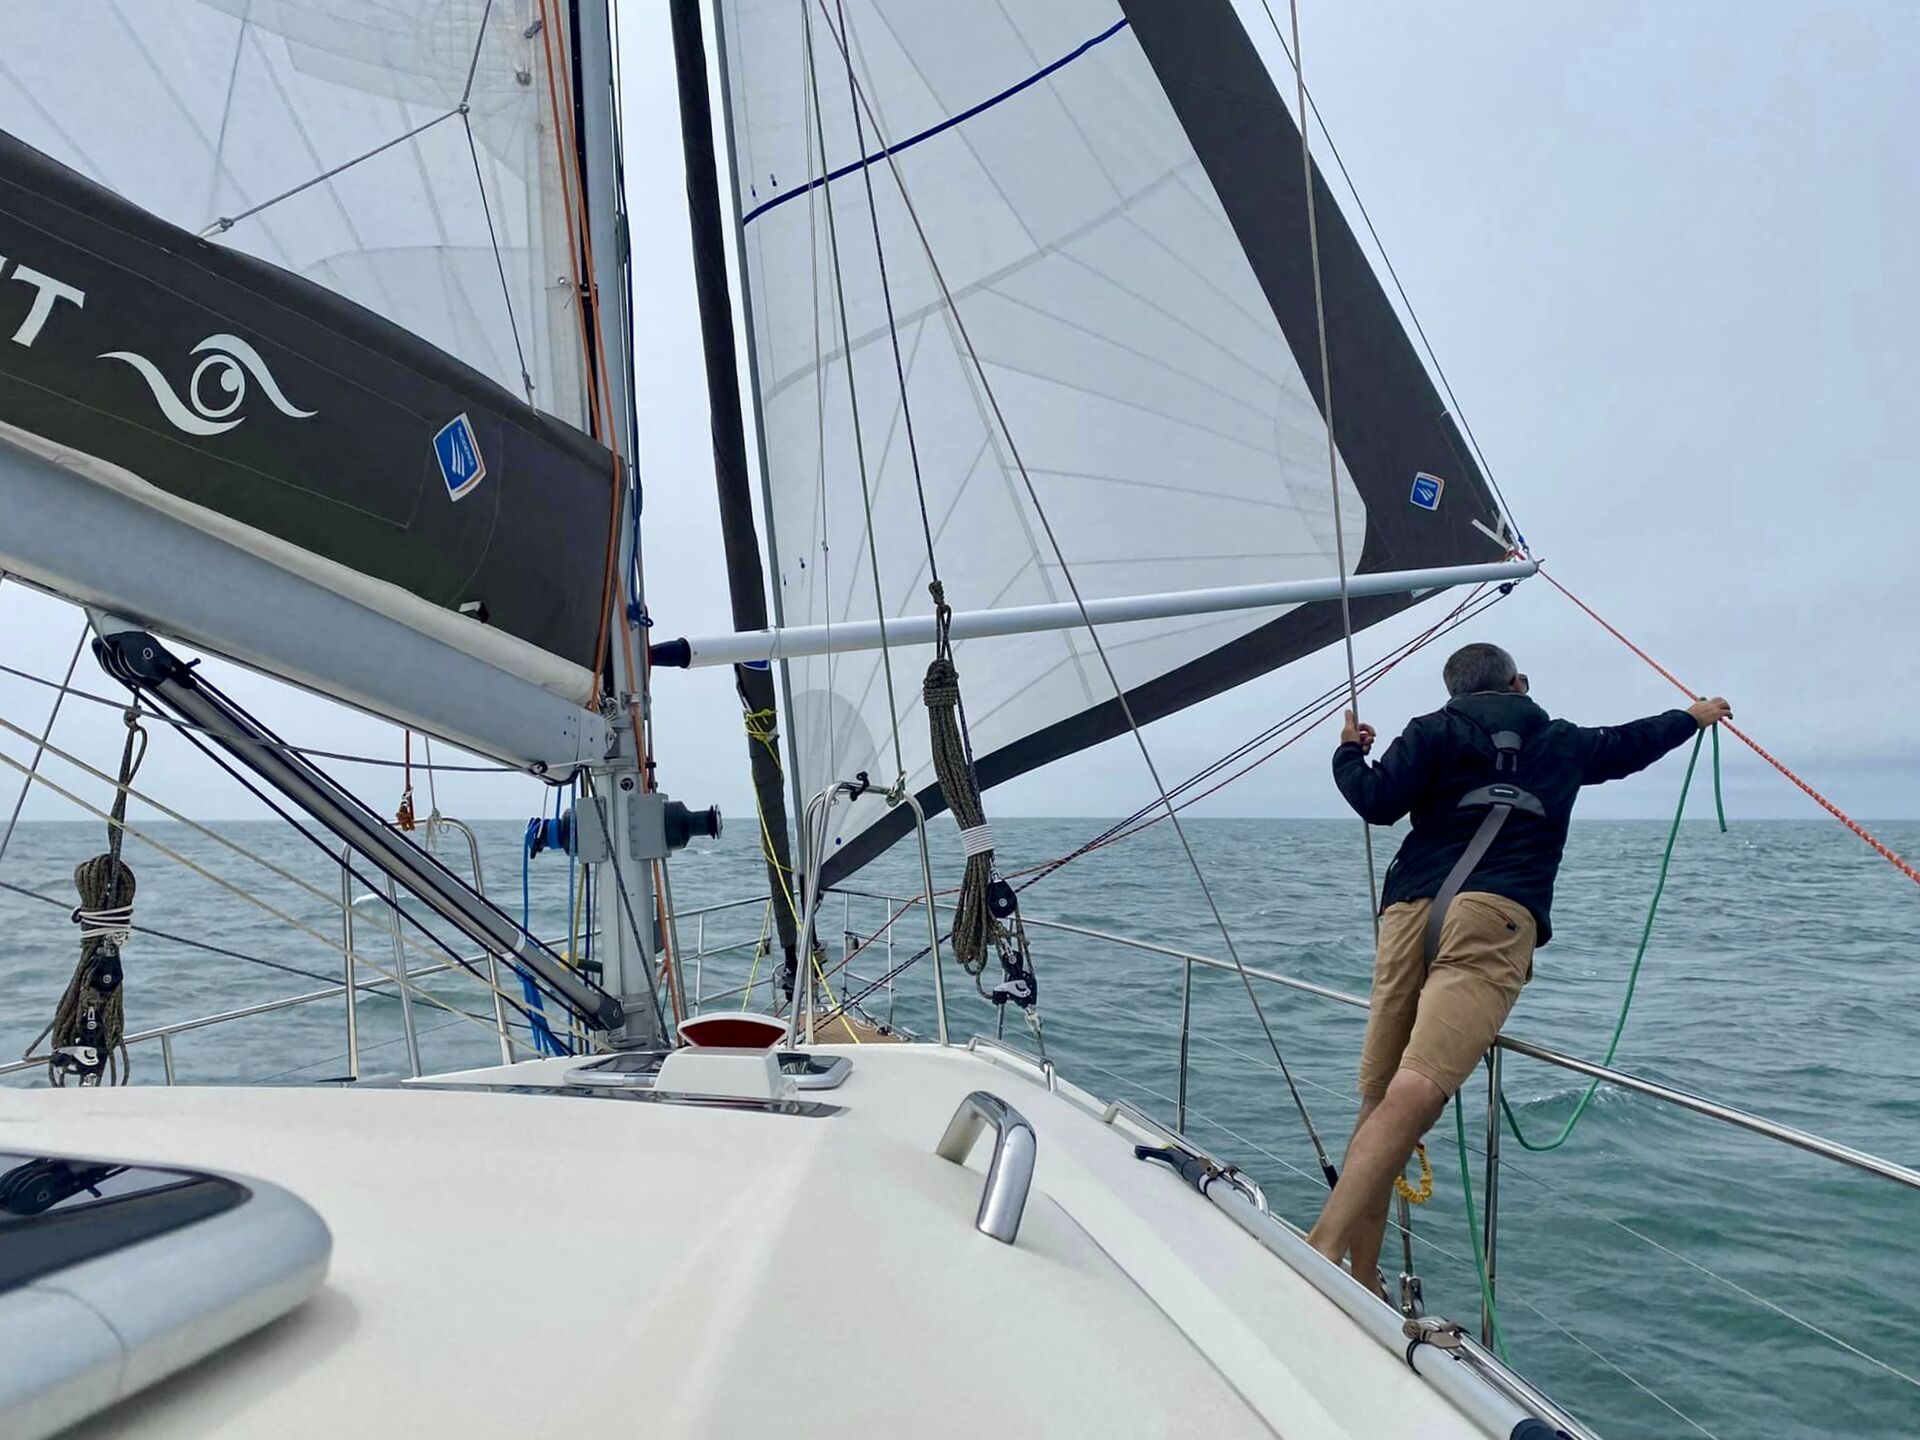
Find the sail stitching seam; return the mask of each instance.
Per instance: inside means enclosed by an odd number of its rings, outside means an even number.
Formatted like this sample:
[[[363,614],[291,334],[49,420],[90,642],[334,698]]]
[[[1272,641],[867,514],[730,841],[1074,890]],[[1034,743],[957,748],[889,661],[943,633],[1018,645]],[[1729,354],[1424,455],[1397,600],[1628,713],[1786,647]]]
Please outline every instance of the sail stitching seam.
[[[1126,28],[1129,23],[1124,17],[1108,29],[1084,42],[1074,50],[1010,87],[892,146],[882,145],[879,150],[806,182],[747,211],[741,222],[743,226],[769,211],[816,189],[830,186],[832,182],[902,152],[951,129],[1036,85]],[[879,134],[876,120],[876,138],[884,139]]]

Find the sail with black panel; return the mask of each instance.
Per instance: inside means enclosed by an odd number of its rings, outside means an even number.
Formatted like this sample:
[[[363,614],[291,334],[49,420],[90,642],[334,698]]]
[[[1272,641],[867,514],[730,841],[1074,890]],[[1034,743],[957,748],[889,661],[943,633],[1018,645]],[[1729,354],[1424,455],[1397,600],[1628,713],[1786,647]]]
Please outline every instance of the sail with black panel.
[[[954,610],[985,615],[1033,605],[1077,609],[1067,571],[1086,602],[1338,576],[1335,488],[1351,577],[1496,564],[1513,553],[1512,533],[1328,187],[1315,176],[1337,448],[1337,486],[1330,482],[1300,132],[1229,0],[1027,0],[984,8],[911,0],[721,0],[727,90],[755,391],[765,435],[767,552],[783,625],[805,633],[927,616],[934,559]],[[842,878],[904,833],[910,818],[883,795],[898,768],[929,810],[940,808],[918,683],[933,649],[922,641],[865,649],[828,642],[789,659],[795,763],[804,794],[867,771],[875,789],[836,811],[824,878]],[[979,782],[992,785],[1124,732],[1125,716],[1085,626],[1071,623],[956,643]],[[1340,638],[1340,601],[1329,599],[1117,624],[1102,637],[1134,717],[1144,724],[1266,673]],[[1355,629],[1385,620],[1418,598],[1408,590],[1352,597]]]
[[[667,1034],[654,984],[656,864],[670,848],[668,801],[645,781],[644,676],[631,660],[636,602],[626,258],[612,238],[620,217],[610,24],[605,0],[145,0],[33,0],[10,8],[0,71],[0,555],[0,570],[85,607],[108,673],[186,724],[188,738],[325,849],[338,841],[410,889],[438,921],[618,1043],[661,1043]],[[555,780],[585,777],[604,903],[596,984],[235,704],[166,642],[173,639]]]
[[[588,706],[600,692],[622,476],[596,428],[574,230],[579,143],[571,100],[552,92],[571,67],[572,6],[525,0],[344,0],[321,7],[220,0],[153,0],[140,6],[36,0],[10,8],[0,95],[0,336],[0,568],[49,589],[514,763],[560,765],[600,755],[606,734]]]

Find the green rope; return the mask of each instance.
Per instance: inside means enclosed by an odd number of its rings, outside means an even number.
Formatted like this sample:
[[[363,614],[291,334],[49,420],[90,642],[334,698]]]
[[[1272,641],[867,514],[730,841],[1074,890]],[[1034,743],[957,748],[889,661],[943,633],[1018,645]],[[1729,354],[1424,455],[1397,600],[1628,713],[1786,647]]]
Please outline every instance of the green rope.
[[[1630,971],[1620,1011],[1602,1064],[1610,1065],[1620,1044],[1668,875],[1681,822],[1705,734],[1696,737],[1661,860],[1659,873]],[[1512,1363],[1496,1309],[1484,1257],[1472,1191],[1463,1113],[1458,1092],[1452,1097],[1464,1203],[1481,1296],[1497,1350],[1503,1363]],[[1512,1108],[1503,1093],[1500,1102],[1511,1134],[1524,1149],[1538,1153],[1556,1150],[1569,1139],[1602,1082],[1595,1077],[1553,1141],[1531,1143],[1521,1131]],[[1728,830],[1722,796],[1718,726],[1708,727],[1712,737],[1712,766],[1716,815],[1721,832]]]
[[[1466,1144],[1464,1119],[1457,1091],[1453,1103],[1462,1187],[1470,1237],[1482,1300],[1498,1354],[1504,1363],[1511,1365],[1511,1356],[1498,1318],[1484,1256],[1471,1185],[1471,1171]]]
[[[1668,876],[1680,826],[1701,748],[1708,731],[1696,737],[1664,848],[1657,880],[1634,956],[1620,1010],[1601,1064],[1611,1065],[1621,1043]],[[1551,1152],[1566,1143],[1589,1107],[1602,1081],[1593,1079],[1554,1138],[1543,1142],[1532,1141],[1522,1132],[1513,1108],[1503,1093],[1500,1101],[1511,1134],[1524,1149],[1537,1153]],[[1713,725],[1713,768],[1716,811],[1722,833],[1727,827],[1721,798],[1718,727]]]

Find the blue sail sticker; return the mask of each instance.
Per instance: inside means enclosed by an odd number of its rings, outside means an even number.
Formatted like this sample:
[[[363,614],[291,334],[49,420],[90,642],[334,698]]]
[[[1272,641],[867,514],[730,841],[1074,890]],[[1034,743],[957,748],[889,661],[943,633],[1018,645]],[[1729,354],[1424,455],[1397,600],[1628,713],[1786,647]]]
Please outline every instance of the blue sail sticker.
[[[1426,472],[1418,472],[1414,478],[1409,499],[1412,505],[1430,511],[1438,511],[1445,482],[1442,478]]]
[[[451,500],[458,500],[479,484],[486,476],[486,465],[480,453],[472,424],[467,414],[463,413],[436,432],[433,442],[436,458]]]

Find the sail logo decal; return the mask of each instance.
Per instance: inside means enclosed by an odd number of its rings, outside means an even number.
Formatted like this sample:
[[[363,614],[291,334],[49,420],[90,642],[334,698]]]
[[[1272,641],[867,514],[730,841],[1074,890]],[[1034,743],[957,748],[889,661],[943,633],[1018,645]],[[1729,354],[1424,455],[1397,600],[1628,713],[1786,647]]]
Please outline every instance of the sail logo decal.
[[[1413,506],[1430,511],[1438,511],[1445,483],[1443,478],[1426,472],[1418,472],[1414,478],[1409,500]]]
[[[478,485],[488,473],[469,416],[463,413],[438,430],[433,439],[433,448],[450,499],[457,501]]]
[[[159,368],[146,357],[127,351],[106,352],[98,358],[123,361],[144,379],[164,417],[182,432],[204,438],[226,433],[241,424],[246,417],[239,413],[247,397],[250,377],[276,409],[293,420],[311,418],[319,412],[297,408],[286,396],[261,355],[248,342],[228,333],[206,336],[189,354],[204,355],[189,377],[184,400],[176,391]]]

